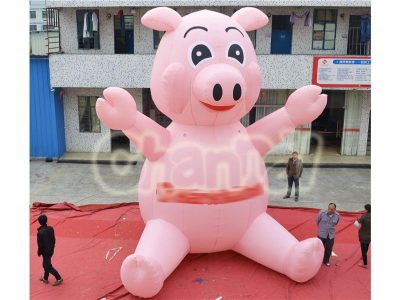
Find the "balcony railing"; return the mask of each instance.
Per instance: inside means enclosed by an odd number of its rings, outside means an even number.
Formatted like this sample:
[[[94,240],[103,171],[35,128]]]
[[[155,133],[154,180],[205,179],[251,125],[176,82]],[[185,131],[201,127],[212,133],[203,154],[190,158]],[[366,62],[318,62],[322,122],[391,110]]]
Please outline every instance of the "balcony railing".
[[[55,53],[61,53],[61,41],[60,32],[59,13],[58,9],[51,8],[47,8],[46,11],[46,22],[45,29],[47,33],[47,40],[48,54]]]
[[[370,55],[371,53],[371,41],[364,42],[360,42],[361,38],[361,28],[359,27],[351,27],[349,28],[348,41],[348,45],[347,54],[352,55]]]

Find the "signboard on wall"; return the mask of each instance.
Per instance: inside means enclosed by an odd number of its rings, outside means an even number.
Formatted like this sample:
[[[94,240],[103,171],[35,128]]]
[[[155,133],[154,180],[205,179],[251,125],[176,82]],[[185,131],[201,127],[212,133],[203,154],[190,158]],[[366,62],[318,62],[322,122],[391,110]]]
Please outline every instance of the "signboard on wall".
[[[313,56],[313,65],[312,84],[314,84],[323,87],[338,87],[367,88],[371,87],[371,57],[347,56]]]

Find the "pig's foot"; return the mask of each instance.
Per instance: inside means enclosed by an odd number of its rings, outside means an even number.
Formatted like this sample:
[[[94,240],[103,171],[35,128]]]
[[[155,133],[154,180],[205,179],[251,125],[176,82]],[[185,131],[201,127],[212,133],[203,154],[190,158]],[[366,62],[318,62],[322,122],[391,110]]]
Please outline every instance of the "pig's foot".
[[[185,235],[176,227],[170,223],[160,219],[154,219],[147,222],[134,254],[127,257],[124,261],[121,267],[121,278],[124,285],[127,290],[134,295],[142,297],[151,297],[156,295],[162,287],[164,281],[179,264],[189,251],[189,243]]]
[[[134,254],[127,257],[122,264],[120,273],[121,275],[122,282],[127,290],[134,295],[146,298],[151,297],[155,295],[161,290],[164,281],[165,275],[160,264],[156,261],[150,258],[139,255]]]
[[[322,261],[324,252],[324,248],[322,242],[317,238],[310,238],[305,240],[298,243],[292,248],[287,257],[288,260],[286,266],[285,274],[289,277],[295,281],[300,282],[304,282],[312,278],[317,273],[321,266]]]

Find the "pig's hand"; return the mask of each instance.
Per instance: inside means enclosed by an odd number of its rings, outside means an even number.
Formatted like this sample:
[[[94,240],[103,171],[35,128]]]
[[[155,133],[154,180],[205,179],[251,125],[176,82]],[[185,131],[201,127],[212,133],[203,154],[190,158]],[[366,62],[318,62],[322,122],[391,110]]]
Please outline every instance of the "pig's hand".
[[[327,102],[327,95],[321,93],[322,90],[321,87],[314,85],[309,85],[301,88],[292,93],[289,97],[285,105],[285,108],[289,114],[291,119],[295,126],[306,124],[311,122],[315,119],[321,114],[325,107]]]
[[[104,98],[98,98],[96,104],[96,111],[98,116],[103,123],[109,128],[117,130],[125,130],[131,128],[135,124],[137,112],[135,100],[133,98],[127,91],[121,88],[115,87],[109,87],[103,91]]]

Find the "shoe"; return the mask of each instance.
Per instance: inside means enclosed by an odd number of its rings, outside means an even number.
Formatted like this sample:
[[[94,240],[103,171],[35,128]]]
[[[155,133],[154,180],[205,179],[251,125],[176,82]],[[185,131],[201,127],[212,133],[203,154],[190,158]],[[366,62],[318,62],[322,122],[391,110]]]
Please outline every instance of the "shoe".
[[[291,197],[286,195],[282,198],[285,199],[289,198]]]
[[[53,287],[54,286],[60,285],[63,281],[62,277],[61,279],[57,280],[53,283]]]
[[[361,263],[357,265],[364,268],[368,268],[368,265],[363,265],[365,264]]]
[[[299,198],[297,197],[295,197],[295,201],[298,201]]]
[[[326,262],[324,262],[324,265],[327,267],[330,267],[332,265],[328,262],[325,263]]]
[[[46,284],[50,283],[49,282],[49,281],[45,279],[42,277],[41,276],[40,281]]]

